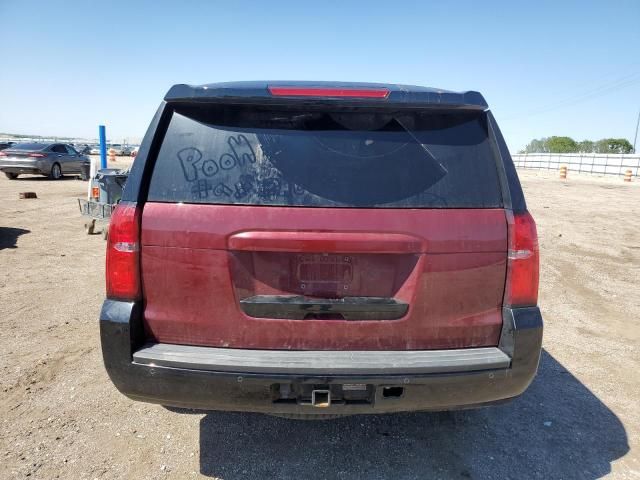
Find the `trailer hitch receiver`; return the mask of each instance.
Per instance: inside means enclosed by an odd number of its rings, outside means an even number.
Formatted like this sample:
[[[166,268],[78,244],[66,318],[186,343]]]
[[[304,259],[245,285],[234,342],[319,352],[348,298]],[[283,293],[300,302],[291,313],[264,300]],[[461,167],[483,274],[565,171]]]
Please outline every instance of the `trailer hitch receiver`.
[[[311,397],[311,405],[315,407],[322,408],[328,408],[331,404],[331,395],[330,390],[326,389],[320,390],[313,390]]]

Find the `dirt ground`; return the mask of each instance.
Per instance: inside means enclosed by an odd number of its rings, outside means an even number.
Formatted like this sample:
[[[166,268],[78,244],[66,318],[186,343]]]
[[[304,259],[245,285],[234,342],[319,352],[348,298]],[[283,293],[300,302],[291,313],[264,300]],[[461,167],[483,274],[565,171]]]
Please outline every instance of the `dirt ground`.
[[[559,181],[556,172],[525,172],[521,173],[529,207],[537,221],[541,242],[542,270],[540,303],[545,321],[544,351],[537,379],[523,397],[507,405],[456,414],[417,413],[382,416],[358,416],[323,422],[301,422],[253,414],[219,413],[176,414],[159,406],[133,402],[118,393],[109,381],[102,364],[97,321],[104,290],[104,242],[100,235],[85,235],[75,199],[86,194],[86,183],[75,179],[56,181],[33,177],[11,181],[0,177],[0,478],[82,479],[131,478],[395,478],[515,478],[640,478],[640,193],[640,180],[625,185],[621,179],[580,176],[571,172],[569,182]],[[37,200],[18,200],[18,192],[37,191]]]

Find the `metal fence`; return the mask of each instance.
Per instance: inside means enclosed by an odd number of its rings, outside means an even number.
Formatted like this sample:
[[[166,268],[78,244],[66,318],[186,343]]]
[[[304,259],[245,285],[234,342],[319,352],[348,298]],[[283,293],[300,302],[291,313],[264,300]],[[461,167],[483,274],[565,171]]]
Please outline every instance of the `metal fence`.
[[[563,164],[570,171],[609,175],[624,175],[627,170],[631,170],[634,177],[640,175],[640,155],[614,154],[566,154],[544,153],[532,153],[530,154],[514,154],[512,157],[516,167],[523,168],[555,170],[559,169]]]
[[[29,143],[33,142],[46,143],[69,143],[78,145],[82,145],[86,144],[91,145],[99,145],[99,138],[67,137],[45,136],[27,136],[25,135],[17,136],[9,134],[0,134],[0,142]],[[107,139],[107,145],[120,144],[124,146],[135,146],[139,145],[138,137],[128,137],[119,142],[115,139]]]

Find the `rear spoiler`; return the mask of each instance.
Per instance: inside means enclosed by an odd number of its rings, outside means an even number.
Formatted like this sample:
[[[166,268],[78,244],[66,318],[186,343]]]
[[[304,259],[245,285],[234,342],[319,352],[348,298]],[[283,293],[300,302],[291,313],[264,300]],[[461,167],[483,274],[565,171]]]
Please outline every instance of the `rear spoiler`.
[[[262,82],[238,82],[220,83],[196,86],[183,84],[174,85],[165,96],[167,103],[219,103],[242,104],[283,105],[325,105],[412,108],[436,108],[477,110],[481,111],[486,110],[488,106],[483,96],[475,91],[455,92],[424,87],[389,84],[332,82],[301,82],[266,81]]]

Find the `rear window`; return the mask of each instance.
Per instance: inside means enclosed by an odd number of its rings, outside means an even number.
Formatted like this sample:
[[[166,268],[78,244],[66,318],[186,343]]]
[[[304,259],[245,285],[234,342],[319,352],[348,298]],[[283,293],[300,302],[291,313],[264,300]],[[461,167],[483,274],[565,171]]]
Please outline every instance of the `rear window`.
[[[27,150],[31,151],[36,150],[40,150],[44,149],[47,145],[46,144],[38,143],[20,143],[10,146],[11,150]]]
[[[209,106],[183,109],[174,112],[159,152],[151,178],[148,200],[158,202],[325,207],[433,208],[494,208],[502,205],[494,151],[488,139],[485,113],[387,113],[261,110],[257,108]]]

